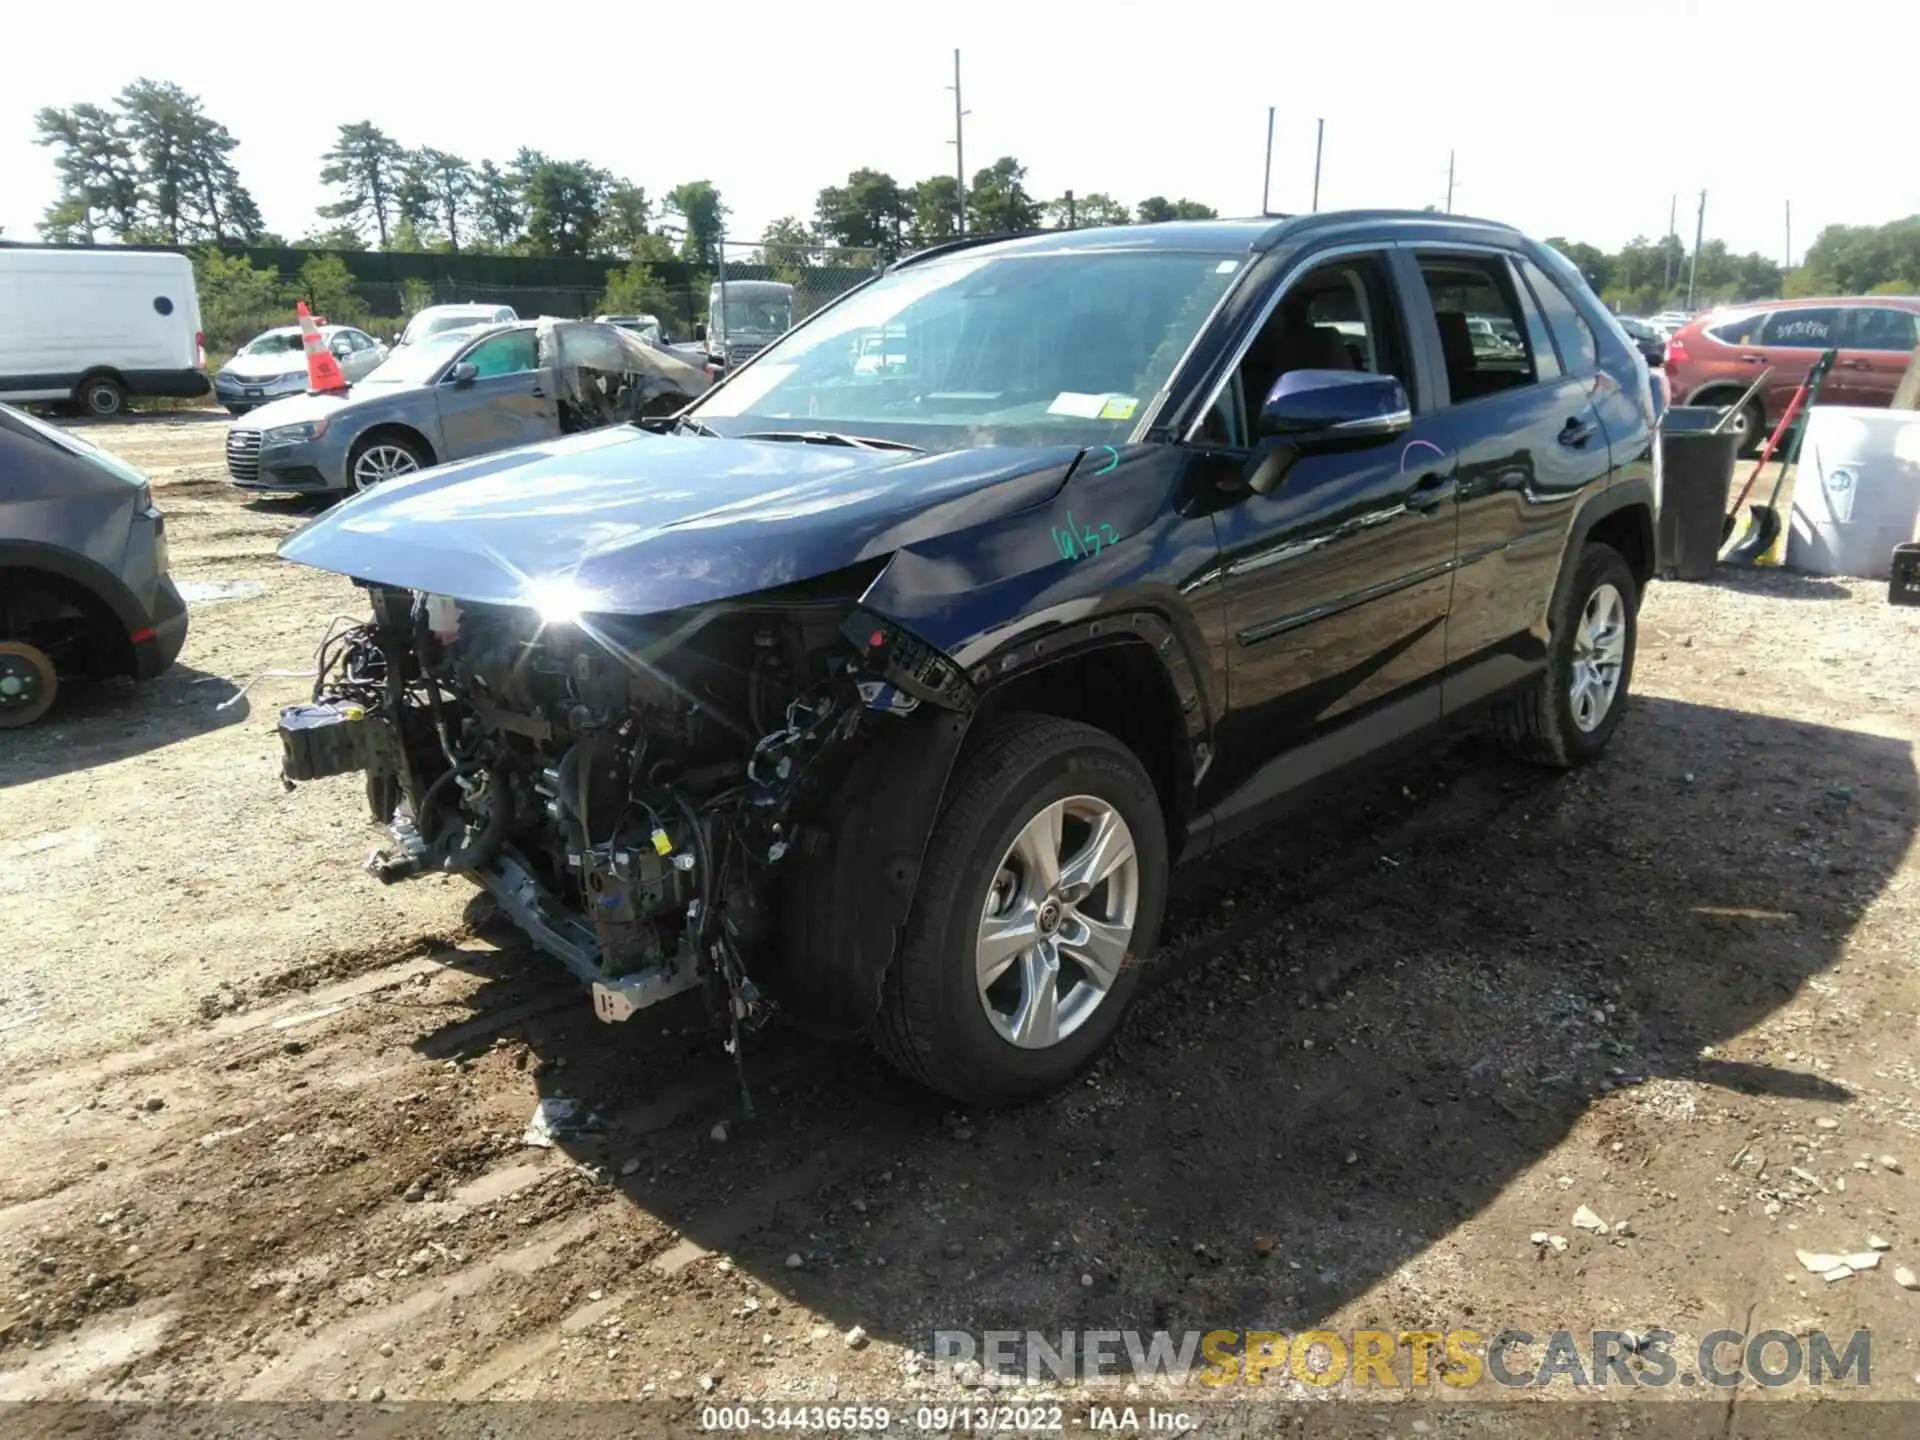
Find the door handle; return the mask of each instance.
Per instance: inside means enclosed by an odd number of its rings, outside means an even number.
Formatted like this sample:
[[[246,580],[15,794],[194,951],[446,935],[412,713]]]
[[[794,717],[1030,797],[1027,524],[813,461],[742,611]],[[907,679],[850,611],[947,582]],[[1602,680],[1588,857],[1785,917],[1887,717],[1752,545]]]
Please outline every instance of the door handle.
[[[1575,418],[1570,418],[1558,434],[1558,443],[1571,448],[1578,448],[1585,445],[1598,432],[1594,424]]]
[[[1765,359],[1764,355],[1752,354],[1742,354],[1738,358],[1742,363],[1759,364],[1764,363]]]
[[[1844,368],[1865,369],[1871,368],[1871,362],[1863,359],[1840,360],[1839,364]]]
[[[546,392],[541,388],[536,386],[529,392],[532,398],[537,398],[542,399],[546,398]]]
[[[1407,509],[1424,514],[1429,514],[1457,495],[1457,482],[1451,477],[1431,473],[1421,479],[1407,501]]]

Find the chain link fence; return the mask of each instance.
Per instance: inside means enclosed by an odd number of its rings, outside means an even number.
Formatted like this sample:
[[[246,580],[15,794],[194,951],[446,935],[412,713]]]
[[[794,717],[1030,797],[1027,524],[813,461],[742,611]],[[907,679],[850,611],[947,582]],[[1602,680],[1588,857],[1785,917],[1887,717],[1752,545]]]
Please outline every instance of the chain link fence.
[[[649,314],[657,318],[669,342],[691,343],[709,328],[728,337],[729,349],[756,349],[878,273],[886,262],[880,251],[806,243],[772,244],[728,239],[719,246],[722,264],[674,260],[654,263],[496,256],[348,255],[316,257],[306,252],[253,252],[253,261],[195,259],[210,353],[227,354],[266,328],[291,323],[293,298],[306,298],[317,314],[391,340],[417,311],[437,304],[476,303],[510,305],[522,318]],[[728,291],[727,310],[715,316],[723,282]]]

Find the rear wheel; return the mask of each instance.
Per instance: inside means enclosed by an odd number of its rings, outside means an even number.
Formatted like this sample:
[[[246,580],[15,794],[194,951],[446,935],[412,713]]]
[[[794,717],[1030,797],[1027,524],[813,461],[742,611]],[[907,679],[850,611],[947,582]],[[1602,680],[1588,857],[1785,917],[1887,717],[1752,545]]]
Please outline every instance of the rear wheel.
[[[1617,726],[1627,700],[1637,639],[1638,587],[1631,569],[1619,552],[1602,543],[1586,545],[1552,623],[1553,634],[1546,671],[1526,690],[1504,702],[1495,718],[1505,742],[1520,757],[1563,768],[1583,763],[1600,754]]]
[[[52,659],[38,647],[21,640],[0,640],[0,728],[21,728],[43,717],[54,703],[58,692],[58,678]]]
[[[110,375],[87,376],[75,390],[75,404],[83,415],[93,418],[109,418],[120,414],[126,409],[127,397],[124,388]]]
[[[1104,1048],[1118,1027],[1157,939],[1166,895],[1169,850],[1155,788],[1134,755],[1116,739],[1092,727],[1052,717],[1022,714],[996,723],[979,737],[960,766],[931,840],[900,952],[887,980],[874,1040],[891,1061],[919,1082],[969,1104],[1009,1104],[1057,1089]]]
[[[1765,438],[1765,419],[1757,401],[1748,401],[1733,418],[1729,427],[1736,437],[1736,453],[1744,457],[1757,453]]]

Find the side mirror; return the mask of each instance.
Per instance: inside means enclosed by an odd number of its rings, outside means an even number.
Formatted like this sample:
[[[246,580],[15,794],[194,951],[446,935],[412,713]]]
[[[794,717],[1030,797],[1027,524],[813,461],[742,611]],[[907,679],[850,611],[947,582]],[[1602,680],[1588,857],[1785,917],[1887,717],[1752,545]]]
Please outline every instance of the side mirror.
[[[342,339],[334,342],[331,348],[336,357],[345,358],[352,353],[352,347],[350,343]]]
[[[1406,430],[1411,424],[1411,405],[1399,379],[1365,372],[1322,370],[1294,370],[1280,376],[1263,403],[1256,422],[1257,442],[1245,476],[1249,489],[1264,495],[1277,488],[1294,461],[1302,455],[1374,445]]]
[[[704,342],[707,337],[707,326],[705,322],[696,322],[693,328],[694,340]]]
[[[455,364],[450,371],[448,377],[456,386],[464,386],[473,383],[479,374],[477,365],[470,361],[462,361]]]
[[[1388,438],[1411,426],[1411,406],[1399,379],[1365,372],[1321,370],[1294,370],[1280,376],[1261,407],[1256,428],[1260,438],[1284,438],[1303,450]]]

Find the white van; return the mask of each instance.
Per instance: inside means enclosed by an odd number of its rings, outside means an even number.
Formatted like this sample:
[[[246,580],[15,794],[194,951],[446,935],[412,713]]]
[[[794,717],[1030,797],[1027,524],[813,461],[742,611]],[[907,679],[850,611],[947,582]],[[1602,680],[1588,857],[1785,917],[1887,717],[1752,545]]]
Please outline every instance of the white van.
[[[85,415],[108,416],[121,412],[130,396],[198,397],[208,393],[201,319],[190,259],[179,253],[105,248],[0,245],[0,401],[73,401]]]

